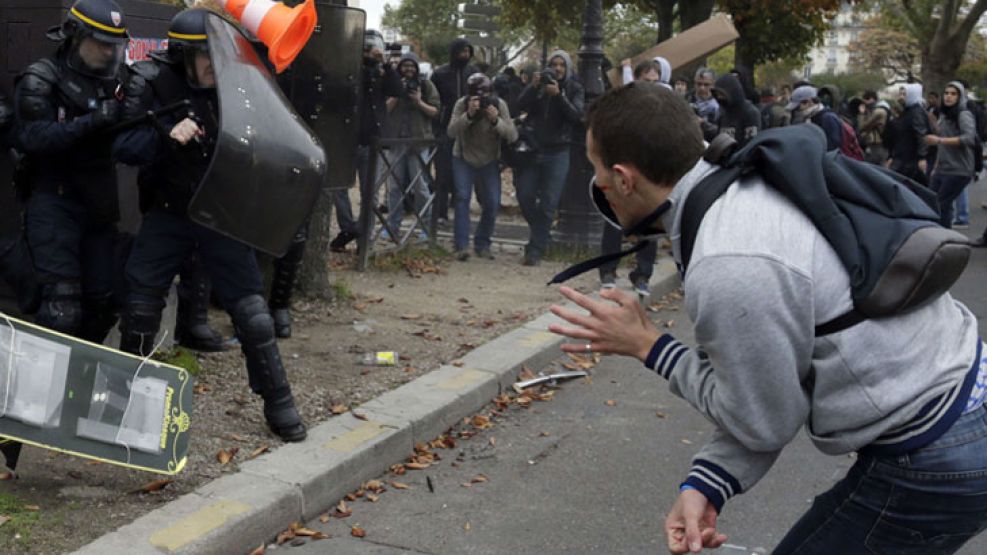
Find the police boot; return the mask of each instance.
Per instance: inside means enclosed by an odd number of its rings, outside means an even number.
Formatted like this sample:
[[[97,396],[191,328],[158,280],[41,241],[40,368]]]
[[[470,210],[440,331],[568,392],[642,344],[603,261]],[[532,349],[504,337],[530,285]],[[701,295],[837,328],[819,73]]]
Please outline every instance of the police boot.
[[[208,309],[211,286],[208,278],[202,271],[184,272],[177,288],[178,300],[175,333],[176,342],[183,347],[202,352],[219,352],[225,350],[225,346],[222,335],[210,327],[208,323]]]
[[[306,428],[296,408],[275,338],[273,320],[262,297],[258,295],[252,295],[242,299],[236,303],[231,315],[233,319],[245,358],[250,386],[253,391],[264,398],[264,415],[271,430],[285,441],[291,442],[302,441],[307,435]]]
[[[89,296],[83,299],[82,303],[83,311],[83,316],[78,337],[97,344],[102,344],[113,327],[117,323],[119,315],[114,302],[113,293],[109,292],[98,296]]]
[[[161,303],[155,304],[144,302],[132,302],[127,306],[120,323],[120,333],[121,337],[119,350],[140,356],[148,356],[153,352],[155,339],[160,326],[163,307]]]
[[[292,294],[297,281],[298,272],[301,266],[308,234],[301,230],[295,237],[286,254],[274,262],[274,273],[269,303],[274,323],[275,333],[278,338],[287,338],[291,337],[292,316],[290,311]]]
[[[42,302],[36,318],[37,324],[55,331],[75,336],[79,333],[82,322],[82,291],[81,284],[77,282],[59,282],[44,285],[42,289]]]

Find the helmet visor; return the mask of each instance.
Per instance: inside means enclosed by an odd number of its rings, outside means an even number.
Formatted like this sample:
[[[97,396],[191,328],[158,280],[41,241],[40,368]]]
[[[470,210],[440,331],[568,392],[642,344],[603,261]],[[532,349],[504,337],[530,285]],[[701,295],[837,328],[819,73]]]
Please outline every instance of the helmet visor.
[[[190,86],[199,89],[211,89],[216,87],[216,80],[213,66],[208,48],[208,44],[203,42],[199,44],[184,44],[181,50],[187,80]]]
[[[114,78],[125,60],[126,42],[109,42],[98,39],[95,35],[87,34],[73,39],[68,59],[68,63],[71,68],[82,73],[100,78]]]

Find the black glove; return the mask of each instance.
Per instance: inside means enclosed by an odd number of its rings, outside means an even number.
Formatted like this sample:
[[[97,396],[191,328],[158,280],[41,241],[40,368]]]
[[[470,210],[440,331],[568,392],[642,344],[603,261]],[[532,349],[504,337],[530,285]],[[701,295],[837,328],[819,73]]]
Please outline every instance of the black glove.
[[[120,111],[120,103],[115,99],[106,99],[100,101],[96,109],[91,114],[92,122],[95,128],[104,128],[115,124],[119,121]]]

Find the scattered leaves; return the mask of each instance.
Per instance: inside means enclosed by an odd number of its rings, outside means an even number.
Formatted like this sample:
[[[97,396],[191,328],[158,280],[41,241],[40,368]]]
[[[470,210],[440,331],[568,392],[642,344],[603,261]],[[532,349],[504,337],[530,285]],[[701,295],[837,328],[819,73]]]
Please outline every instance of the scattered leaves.
[[[377,502],[379,499],[379,495],[371,494],[367,494],[365,499],[369,502]]]
[[[361,413],[353,412],[352,415],[353,417],[363,421],[368,421],[369,419],[367,415],[363,413]]]
[[[203,394],[211,391],[211,387],[203,383],[201,383],[196,385],[193,389],[193,393],[198,394]]]
[[[7,515],[0,515],[0,525],[2,525],[12,519],[13,518]]]
[[[518,377],[518,381],[525,381],[534,379],[538,376],[533,372],[526,366],[522,365],[522,369]]]
[[[495,447],[496,445],[496,438],[494,437],[490,437],[489,441],[488,441],[490,446]]]
[[[14,473],[12,472],[7,471],[3,472],[0,472],[0,481],[4,481],[13,479],[14,477]]]
[[[349,411],[349,408],[345,405],[339,404],[335,404],[330,409],[332,414],[336,415],[340,415],[345,413]]]
[[[246,442],[249,440],[248,439],[244,437],[237,434],[230,434],[226,437],[234,441],[242,442]]]
[[[260,545],[251,552],[250,551],[250,555],[264,555],[265,551],[265,544],[261,543],[263,544]]]
[[[330,518],[331,518],[329,514],[327,513],[323,513],[323,514],[319,516],[319,521],[324,524],[329,522]]]
[[[406,320],[418,320],[422,318],[421,314],[414,313],[411,313],[407,314],[401,315],[401,319]]]
[[[406,467],[402,464],[395,464],[390,467],[390,471],[394,474],[398,476],[404,475],[406,472]]]
[[[667,414],[661,411],[656,411],[656,417],[663,419],[667,418]]]
[[[160,479],[149,482],[134,490],[130,493],[149,493],[159,491],[175,481],[170,479]]]
[[[246,460],[251,460],[270,450],[269,446],[265,445],[261,445],[250,453]]]
[[[406,468],[414,470],[423,470],[428,468],[431,464],[426,464],[415,462],[409,462],[404,465]]]
[[[471,530],[471,523],[467,521],[464,525],[464,530],[468,532],[469,531]]]
[[[353,526],[351,529],[351,536],[358,538],[363,538],[367,535],[364,529],[358,526]]]
[[[484,415],[475,415],[472,419],[472,425],[478,429],[484,430],[489,429],[493,427],[489,417]]]
[[[379,480],[371,480],[362,486],[362,488],[373,492],[378,493],[384,491],[384,484]]]
[[[389,482],[392,487],[396,489],[404,490],[411,489],[409,488],[411,487],[406,484],[399,482],[393,481]]]
[[[346,500],[341,500],[334,509],[332,516],[336,518],[346,518],[352,515],[352,510],[348,506],[345,501]]]
[[[486,476],[482,474],[478,474],[471,479],[471,483],[484,483],[489,481],[487,477]]]
[[[232,447],[228,450],[222,448],[216,455],[216,459],[221,465],[225,465],[229,463],[235,456],[239,452],[239,447]]]

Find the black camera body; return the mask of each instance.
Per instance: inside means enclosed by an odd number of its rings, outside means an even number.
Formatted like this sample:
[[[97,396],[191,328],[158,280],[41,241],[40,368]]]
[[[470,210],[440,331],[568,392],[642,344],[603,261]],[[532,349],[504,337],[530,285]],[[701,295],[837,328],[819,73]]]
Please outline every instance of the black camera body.
[[[488,95],[482,95],[479,97],[480,103],[480,110],[484,111],[490,106],[492,106],[499,109],[499,100],[498,96],[494,94]]]
[[[412,77],[414,78],[407,79],[404,84],[404,90],[405,96],[410,96],[411,93],[420,90],[422,87],[422,83],[418,77]]]
[[[540,75],[540,83],[542,86],[555,83],[557,82],[557,76],[555,70],[551,68],[543,69]]]

